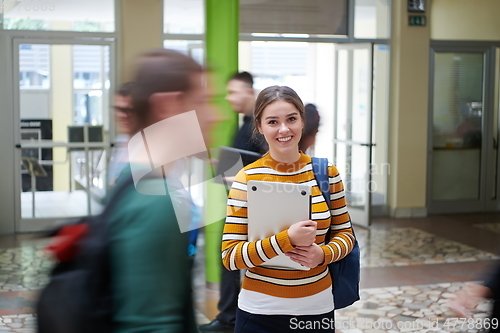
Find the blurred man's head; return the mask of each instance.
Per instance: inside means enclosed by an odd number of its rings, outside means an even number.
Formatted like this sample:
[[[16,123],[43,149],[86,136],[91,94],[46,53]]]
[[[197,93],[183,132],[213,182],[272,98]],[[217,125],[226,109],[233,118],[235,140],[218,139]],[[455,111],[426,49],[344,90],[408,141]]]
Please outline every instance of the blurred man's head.
[[[133,115],[134,121],[133,134],[161,120],[195,109],[202,132],[206,138],[215,119],[209,104],[209,93],[207,88],[204,84],[204,72],[201,66],[191,58],[176,51],[164,49],[156,49],[148,52],[139,57],[134,78],[135,86],[132,94],[134,111]]]
[[[114,97],[114,105],[113,105],[117,128],[119,133],[129,135],[131,135],[131,126],[132,102],[132,96],[133,82],[126,82],[118,89]]]
[[[247,115],[252,114],[255,104],[255,93],[253,87],[253,78],[251,74],[247,72],[241,72],[232,76],[228,82],[227,89],[227,94],[226,99],[231,105],[231,106],[235,112],[245,114]]]

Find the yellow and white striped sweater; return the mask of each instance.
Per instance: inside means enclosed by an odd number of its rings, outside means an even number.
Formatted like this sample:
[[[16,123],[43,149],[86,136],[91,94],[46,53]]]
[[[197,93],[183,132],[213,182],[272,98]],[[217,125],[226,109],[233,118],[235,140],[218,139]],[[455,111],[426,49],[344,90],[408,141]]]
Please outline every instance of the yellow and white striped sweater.
[[[329,178],[331,198],[330,210],[317,184],[312,169],[311,157],[301,153],[299,160],[294,163],[283,163],[273,160],[269,153],[257,161],[245,167],[237,174],[229,194],[227,209],[227,215],[222,242],[222,260],[227,269],[234,270],[247,268],[242,287],[247,290],[263,293],[274,297],[295,298],[311,296],[331,287],[331,280],[327,264],[342,259],[352,250],[354,243],[350,217],[347,211],[343,184],[335,166],[329,166]],[[311,219],[317,222],[316,244],[320,245],[324,252],[325,258],[324,262],[320,265],[307,271],[300,270],[280,269],[275,267],[259,266],[266,261],[282,253],[290,251],[295,248],[291,243],[286,230],[268,238],[252,242],[248,242],[247,229],[247,183],[250,180],[297,183],[309,183],[312,187],[312,196]],[[325,237],[329,226],[332,230],[329,242],[325,246]]]

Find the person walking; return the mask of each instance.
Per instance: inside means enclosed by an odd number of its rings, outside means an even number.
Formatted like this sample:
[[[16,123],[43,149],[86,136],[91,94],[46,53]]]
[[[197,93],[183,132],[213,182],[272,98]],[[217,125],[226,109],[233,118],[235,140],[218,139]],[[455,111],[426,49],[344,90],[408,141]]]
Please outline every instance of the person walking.
[[[174,208],[175,195],[164,191],[171,182],[176,182],[168,164],[152,170],[151,158],[158,162],[163,156],[149,156],[149,153],[139,154],[129,150],[130,166],[124,169],[117,181],[115,188],[120,188],[120,184],[133,177],[134,170],[152,171],[141,180],[123,190],[108,218],[110,243],[110,258],[114,309],[113,314],[114,332],[124,333],[143,332],[198,332],[195,321],[191,287],[191,271],[192,261],[188,254],[189,234],[180,230],[179,219]],[[170,131],[157,130],[155,126],[167,119],[178,119],[195,109],[197,121],[176,125],[192,137],[201,130],[205,143],[209,139],[208,134],[215,119],[210,106],[208,89],[203,84],[205,74],[201,66],[189,57],[173,50],[159,49],[146,52],[139,57],[136,68],[132,93],[132,111],[130,115],[130,125],[131,141],[148,137],[147,146],[150,152],[171,152],[177,149],[189,149],[190,142],[185,142],[182,148],[168,137]],[[156,195],[144,194],[145,190],[158,191]],[[139,149],[145,146],[145,140],[143,145],[136,145]],[[186,212],[190,208],[186,200]],[[153,146],[162,147],[155,150]]]

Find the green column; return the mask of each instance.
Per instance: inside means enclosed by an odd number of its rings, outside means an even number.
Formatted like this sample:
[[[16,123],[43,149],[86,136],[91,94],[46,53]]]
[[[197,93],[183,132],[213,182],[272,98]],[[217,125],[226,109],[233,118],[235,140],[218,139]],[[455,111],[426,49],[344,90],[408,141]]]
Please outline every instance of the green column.
[[[213,103],[221,120],[215,127],[212,133],[211,147],[228,146],[231,142],[237,123],[237,114],[233,112],[225,99],[226,91],[226,85],[228,78],[238,70],[239,9],[239,0],[205,0],[206,10],[206,56],[208,67],[211,73],[211,80],[214,96]],[[220,251],[222,231],[224,220],[205,226],[206,279],[207,285],[220,282],[221,271],[221,256]],[[213,184],[208,184],[205,205],[205,217],[208,222],[213,221],[215,216],[225,215],[227,196],[225,189],[221,185]]]

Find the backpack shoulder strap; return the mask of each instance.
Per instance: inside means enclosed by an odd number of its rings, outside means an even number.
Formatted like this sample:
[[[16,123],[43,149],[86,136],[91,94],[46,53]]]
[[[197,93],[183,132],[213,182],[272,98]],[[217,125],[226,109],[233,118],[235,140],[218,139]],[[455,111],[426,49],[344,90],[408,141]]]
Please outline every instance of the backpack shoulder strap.
[[[329,207],[330,207],[330,187],[328,173],[328,159],[322,158],[312,157],[312,166],[315,177],[319,187]]]

